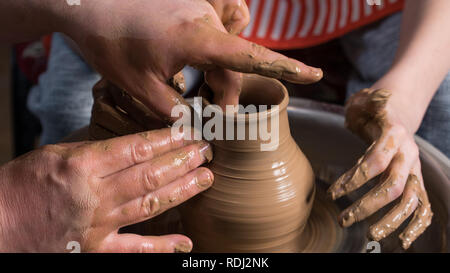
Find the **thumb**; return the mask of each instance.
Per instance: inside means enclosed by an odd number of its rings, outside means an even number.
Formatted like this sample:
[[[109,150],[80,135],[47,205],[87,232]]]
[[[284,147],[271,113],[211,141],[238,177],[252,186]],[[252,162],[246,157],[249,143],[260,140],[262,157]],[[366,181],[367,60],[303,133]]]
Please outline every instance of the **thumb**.
[[[250,14],[245,0],[207,0],[212,5],[227,31],[232,34],[238,34],[243,31],[248,24],[250,20]]]

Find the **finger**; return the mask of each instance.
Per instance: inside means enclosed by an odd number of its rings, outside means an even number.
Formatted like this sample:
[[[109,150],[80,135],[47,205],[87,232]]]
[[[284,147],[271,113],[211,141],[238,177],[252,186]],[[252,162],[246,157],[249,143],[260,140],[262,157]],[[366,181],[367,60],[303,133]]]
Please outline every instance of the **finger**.
[[[328,193],[333,200],[337,199],[359,188],[370,180],[383,172],[388,166],[394,156],[397,152],[401,143],[404,138],[404,136],[391,130],[387,133],[384,134],[368,148],[365,155],[359,159],[357,164],[351,169],[345,173],[328,189]]]
[[[187,38],[191,46],[191,56],[197,56],[197,58],[192,58],[190,62],[195,67],[205,67],[206,70],[213,65],[239,72],[248,73],[254,73],[274,78],[287,80],[289,82],[306,84],[316,82],[322,78],[322,70],[308,66],[296,60],[287,57],[263,47],[245,40],[237,36],[231,35],[209,26],[203,26],[202,39]],[[198,51],[199,47],[204,50]],[[202,56],[198,56],[201,51]]]
[[[183,176],[206,162],[210,162],[213,156],[211,146],[207,142],[201,141],[201,142],[180,148],[176,150],[166,153],[161,156],[126,169],[111,175],[105,178],[104,188],[106,192],[110,191],[108,195],[112,196],[116,206],[124,203],[154,191]]]
[[[108,90],[112,84],[107,79],[103,78],[101,78],[93,87],[92,92],[94,100],[101,96],[105,96],[108,92]]]
[[[428,199],[427,193],[424,186],[423,179],[420,169],[420,162],[418,162],[414,168],[413,173],[410,177],[411,182],[417,194],[419,200],[419,204],[416,210],[412,219],[408,225],[405,229],[399,236],[399,237],[402,242],[402,247],[407,250],[413,242],[422,234],[431,223],[433,214],[430,203]]]
[[[183,106],[189,108],[189,106],[182,96],[165,82],[161,81],[157,79],[148,80],[148,82],[142,84],[141,90],[134,90],[134,93],[132,94],[148,108],[152,110],[164,123],[170,125],[180,118],[180,116],[172,116],[173,109],[177,106]]]
[[[231,34],[238,34],[245,29],[248,24],[250,20],[250,14],[246,2],[243,0],[230,0],[226,1],[220,0],[207,0],[214,8],[218,16],[227,30]]]
[[[121,89],[111,84],[108,90],[115,104],[128,114],[129,118],[137,123],[146,130],[151,130],[158,129],[166,127],[163,121],[155,114],[140,102]]]
[[[205,72],[205,80],[209,87],[210,87],[214,94],[213,102],[218,105],[224,110],[226,109],[226,105],[239,105],[239,96],[241,92],[242,88],[242,77],[241,73],[234,72],[230,70],[220,68],[213,70]]]
[[[107,245],[102,249],[102,252],[127,253],[165,253],[182,252],[186,253],[192,251],[192,242],[187,236],[172,234],[174,235],[156,236],[142,236],[134,234],[115,234],[110,240],[105,243]]]
[[[170,78],[168,82],[171,87],[179,93],[182,94],[185,92],[186,92],[186,87],[184,75],[182,71],[180,71],[171,78]]]
[[[387,172],[386,179],[381,183],[367,193],[359,200],[343,211],[340,216],[339,219],[340,224],[344,227],[350,226],[354,223],[362,220],[366,218],[400,196],[402,193],[410,170],[412,165],[411,159],[405,158],[403,154],[399,153],[394,158],[391,163],[389,170]]]
[[[378,241],[385,238],[398,228],[414,211],[417,207],[418,203],[418,198],[416,192],[416,187],[413,182],[412,176],[410,175],[406,183],[405,189],[403,193],[401,201],[392,209],[380,220],[375,224],[370,227],[369,232],[370,237],[374,240]]]
[[[144,132],[101,141],[95,141],[83,147],[83,151],[86,158],[91,163],[91,167],[95,169],[98,176],[103,177],[132,166],[146,161],[172,150],[177,149],[186,145],[193,143],[192,132],[187,130],[171,130],[171,128],[157,130]]]
[[[104,94],[106,95],[101,95],[96,98],[92,109],[92,113],[91,122],[97,124],[111,132],[120,135],[126,135],[132,133],[141,132],[145,130],[145,128],[133,120],[126,114],[122,112],[115,108],[114,103],[112,99],[109,94]]]
[[[247,6],[244,0],[239,2],[243,4],[241,4],[238,9],[235,10],[229,18],[224,23],[224,25],[228,32],[233,35],[238,35],[246,28],[250,21],[250,14]]]
[[[111,218],[111,222],[116,224],[118,228],[147,220],[156,216],[168,209],[176,206],[189,199],[195,195],[205,190],[211,186],[213,182],[213,174],[209,169],[201,167],[176,180],[169,184],[155,191],[133,200],[115,209],[110,216]]]

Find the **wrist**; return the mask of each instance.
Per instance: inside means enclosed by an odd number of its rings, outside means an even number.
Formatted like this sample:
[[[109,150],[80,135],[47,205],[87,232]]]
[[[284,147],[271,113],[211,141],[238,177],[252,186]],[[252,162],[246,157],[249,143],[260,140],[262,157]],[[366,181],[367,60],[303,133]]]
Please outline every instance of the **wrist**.
[[[390,91],[391,95],[388,100],[385,108],[387,117],[385,117],[393,123],[402,125],[413,135],[419,128],[429,103],[432,96],[427,96],[430,90],[425,90],[420,87],[414,86],[414,81],[406,77],[405,73],[398,73],[394,71],[388,73],[370,88],[374,90],[379,89],[386,89]]]
[[[87,27],[96,27],[98,19],[98,12],[96,12],[105,1],[74,0],[45,0],[39,7],[48,19],[45,23],[49,33],[54,32],[60,32],[74,39],[84,34]]]

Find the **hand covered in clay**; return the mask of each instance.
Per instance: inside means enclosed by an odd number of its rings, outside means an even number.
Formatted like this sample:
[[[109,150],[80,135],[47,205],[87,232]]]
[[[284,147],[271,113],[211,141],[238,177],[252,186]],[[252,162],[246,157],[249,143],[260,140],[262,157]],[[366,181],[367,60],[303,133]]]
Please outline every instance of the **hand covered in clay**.
[[[329,192],[332,198],[336,199],[357,189],[376,176],[380,175],[380,182],[360,199],[342,212],[339,219],[342,226],[347,227],[366,218],[393,201],[399,199],[398,203],[380,220],[369,228],[369,236],[374,240],[378,241],[386,237],[399,227],[409,216],[413,215],[409,223],[399,236],[403,248],[407,249],[411,244],[430,224],[433,215],[423,181],[419,156],[419,150],[414,138],[414,132],[408,128],[400,118],[401,114],[397,112],[399,108],[391,104],[390,97],[391,93],[383,89],[374,90],[364,89],[352,96],[346,104],[346,126],[353,132],[360,136],[371,144],[365,154],[354,167],[345,173],[330,187]]]
[[[119,228],[151,218],[183,202],[198,193],[210,187],[213,182],[213,174],[206,168],[199,167],[202,163],[211,160],[212,154],[209,144],[202,142],[189,142],[184,140],[183,133],[172,134],[170,129],[161,129],[102,141],[70,143],[45,146],[8,163],[0,168],[0,252],[65,252],[67,244],[72,241],[80,243],[81,251],[110,252],[189,252],[193,246],[190,239],[182,235],[150,236],[140,236],[133,234],[118,234]]]
[[[111,1],[87,1],[75,9],[71,18],[67,21],[63,31],[76,42],[87,61],[106,78],[135,97],[157,114],[165,118],[168,124],[178,118],[170,117],[173,106],[185,103],[183,98],[166,82],[186,65],[190,65],[205,71],[227,69],[239,72],[256,73],[297,83],[312,83],[321,79],[323,71],[305,65],[297,60],[291,59],[245,40],[235,35],[229,34],[221,19],[229,17],[226,5],[220,18],[213,6],[220,2],[211,1],[212,5],[206,0],[143,0],[129,1],[113,0]],[[234,15],[231,15],[231,22],[225,24],[230,29],[240,29],[233,21]],[[229,78],[237,82],[231,86],[239,86],[240,77],[234,75]],[[210,83],[213,90],[217,90],[216,85]]]

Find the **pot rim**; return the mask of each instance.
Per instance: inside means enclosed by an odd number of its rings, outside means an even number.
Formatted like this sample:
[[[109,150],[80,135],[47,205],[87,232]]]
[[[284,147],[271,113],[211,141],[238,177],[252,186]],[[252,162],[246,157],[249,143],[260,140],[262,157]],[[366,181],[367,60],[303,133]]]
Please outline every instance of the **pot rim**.
[[[280,103],[271,105],[275,106],[279,106],[277,108],[271,107],[270,109],[260,112],[240,114],[241,113],[228,113],[221,111],[221,115],[226,117],[226,120],[243,121],[249,122],[250,121],[255,121],[263,119],[277,115],[281,112],[286,110],[289,103],[289,97],[288,92],[286,88],[280,81],[276,79],[263,76],[256,74],[242,74],[243,82],[246,81],[258,79],[265,81],[274,85],[278,87],[282,94],[282,98]],[[203,107],[210,106],[220,108],[220,106],[210,103],[208,99],[211,99],[211,94],[204,94],[207,92],[212,93],[209,87],[206,83],[203,83],[199,90],[198,95],[203,98]]]

